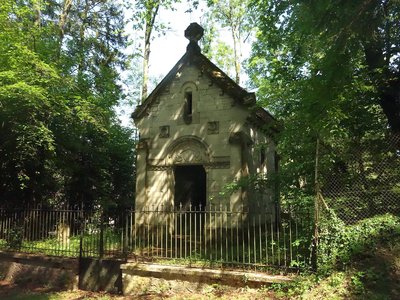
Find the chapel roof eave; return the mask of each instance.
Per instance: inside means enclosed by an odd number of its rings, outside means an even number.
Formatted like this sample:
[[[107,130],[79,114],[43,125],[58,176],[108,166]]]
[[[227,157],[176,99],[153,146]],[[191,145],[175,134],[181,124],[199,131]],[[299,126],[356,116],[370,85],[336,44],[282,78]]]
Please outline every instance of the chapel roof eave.
[[[264,133],[272,137],[274,137],[283,130],[283,124],[272,115],[265,109],[259,106],[255,106],[252,112],[247,119],[249,123],[250,123],[262,130]]]
[[[161,91],[174,79],[183,66],[190,62],[198,67],[201,73],[207,75],[211,78],[212,82],[219,86],[223,92],[231,96],[236,101],[246,106],[251,106],[255,105],[256,101],[255,93],[247,91],[241,87],[219,68],[201,53],[196,51],[187,51],[183,56],[163,79],[146,99],[141,104],[137,106],[135,110],[132,114],[132,118],[136,120],[141,118],[147,109],[156,98]]]
[[[185,35],[190,41],[187,47],[187,51],[150,94],[140,105],[139,104],[131,115],[135,122],[140,119],[145,115],[147,110],[156,99],[157,97],[170,82],[175,79],[179,71],[187,64],[193,64],[199,68],[200,74],[204,74],[210,77],[212,84],[216,84],[222,91],[231,97],[238,103],[250,108],[252,108],[251,118],[259,124],[276,123],[276,119],[266,110],[256,105],[256,97],[255,93],[246,91],[245,89],[240,86],[218,67],[202,54],[197,42],[201,37],[203,33],[201,26],[196,23],[191,23],[187,30],[185,30]]]

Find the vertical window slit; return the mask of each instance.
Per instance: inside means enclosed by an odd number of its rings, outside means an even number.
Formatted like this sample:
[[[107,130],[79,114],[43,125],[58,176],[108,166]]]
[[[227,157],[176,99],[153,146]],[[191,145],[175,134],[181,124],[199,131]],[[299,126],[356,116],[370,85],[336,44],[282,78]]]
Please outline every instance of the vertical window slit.
[[[193,106],[193,101],[192,92],[190,91],[186,92],[185,91],[184,113],[183,118],[186,124],[190,124],[192,122]]]
[[[192,92],[186,92],[185,95],[186,100],[187,114],[188,116],[192,115],[192,111],[193,107],[192,102]]]

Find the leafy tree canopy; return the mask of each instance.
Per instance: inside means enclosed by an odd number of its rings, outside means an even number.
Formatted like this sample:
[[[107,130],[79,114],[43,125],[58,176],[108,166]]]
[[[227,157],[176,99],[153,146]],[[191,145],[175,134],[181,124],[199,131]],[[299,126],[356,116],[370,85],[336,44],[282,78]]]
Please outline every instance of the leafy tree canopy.
[[[100,204],[104,207],[133,206],[134,182],[133,176],[134,144],[131,131],[120,126],[112,109],[123,96],[119,83],[118,71],[125,66],[122,51],[127,44],[122,34],[123,17],[115,1],[92,0],[80,1],[16,1],[7,0],[0,3],[0,114],[0,197],[4,205],[65,205],[80,205],[90,208]]]
[[[348,152],[364,143],[372,143],[388,132],[388,127],[395,132],[400,132],[400,96],[399,92],[400,76],[400,1],[377,1],[365,0],[345,1],[333,0],[303,1],[253,0],[254,12],[259,28],[250,64],[251,75],[260,96],[262,105],[266,106],[279,118],[284,122],[284,129],[280,137],[280,149],[282,157],[282,176],[287,176],[288,180],[297,186],[305,184],[312,188],[313,179],[310,175],[314,166],[316,141],[320,139],[323,151],[329,154],[326,164],[339,166],[343,157],[339,153]]]

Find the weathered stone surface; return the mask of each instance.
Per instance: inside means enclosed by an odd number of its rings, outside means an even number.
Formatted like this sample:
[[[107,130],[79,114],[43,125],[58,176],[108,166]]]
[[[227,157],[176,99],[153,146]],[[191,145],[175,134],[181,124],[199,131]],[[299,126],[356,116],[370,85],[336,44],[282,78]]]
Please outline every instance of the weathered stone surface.
[[[0,252],[0,276],[5,280],[12,283],[18,283],[22,285],[31,283],[35,283],[35,285],[42,286],[58,289],[68,289],[72,290],[78,288],[78,269],[79,267],[77,259],[31,255],[27,254],[6,252]]]
[[[152,291],[157,290],[167,290],[172,289],[176,292],[193,289],[193,284],[195,284],[197,289],[200,289],[207,285],[214,284],[219,284],[237,287],[257,287],[266,286],[273,283],[284,283],[292,281],[294,277],[279,275],[268,275],[263,273],[226,270],[218,270],[202,268],[176,266],[170,265],[144,264],[142,263],[128,263],[121,265],[122,272],[123,294],[128,295],[134,294],[147,288]]]
[[[105,291],[113,293],[117,293],[121,292],[122,288],[122,283],[121,270],[120,268],[121,262],[116,260],[108,260],[88,258],[81,258],[80,261],[79,288],[84,290],[97,291]]]
[[[272,212],[276,211],[272,190],[259,194],[244,193],[240,190],[231,194],[222,195],[221,192],[225,186],[244,176],[259,174],[267,176],[275,171],[275,145],[271,137],[264,132],[262,126],[254,125],[272,121],[273,117],[260,108],[254,109],[255,96],[240,87],[201,54],[188,52],[176,65],[150,96],[134,113],[135,122],[140,132],[141,141],[145,141],[146,147],[138,148],[137,164],[136,203],[137,209],[159,205],[174,205],[174,197],[176,193],[175,170],[177,166],[202,165],[206,171],[205,206],[212,199],[214,204],[228,205],[232,207],[252,207],[251,202],[258,202],[270,207]],[[201,36],[198,25],[192,23],[185,34],[195,43]],[[248,138],[247,142],[231,143],[229,138],[236,135]],[[248,122],[256,117],[254,110],[261,116],[270,116],[270,119]],[[261,160],[260,148],[265,151]]]

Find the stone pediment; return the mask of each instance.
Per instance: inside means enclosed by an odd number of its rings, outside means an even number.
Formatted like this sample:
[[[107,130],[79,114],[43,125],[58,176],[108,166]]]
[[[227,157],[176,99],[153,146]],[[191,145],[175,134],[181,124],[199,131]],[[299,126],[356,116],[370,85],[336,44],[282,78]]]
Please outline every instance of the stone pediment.
[[[143,117],[154,103],[159,95],[169,86],[172,81],[178,77],[183,68],[189,65],[193,65],[197,67],[200,73],[208,76],[211,80],[211,84],[215,84],[221,88],[222,92],[228,94],[237,102],[247,106],[253,106],[256,102],[255,94],[247,91],[241,87],[220,69],[201,53],[190,51],[185,54],[157,86],[144,102],[140,105],[138,105],[132,116],[135,120]]]

